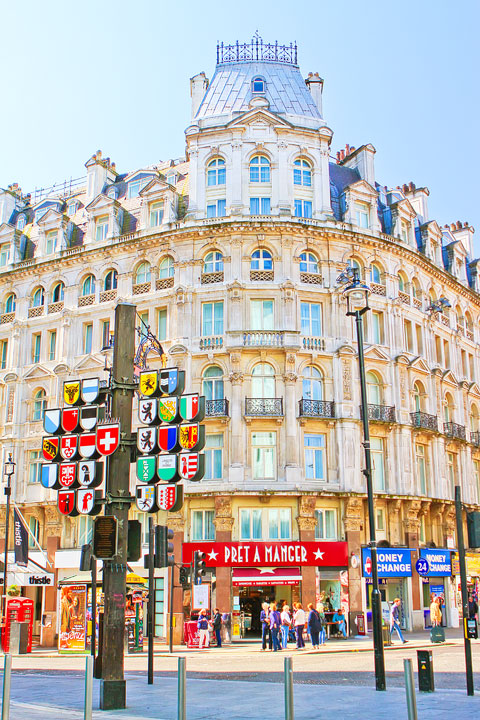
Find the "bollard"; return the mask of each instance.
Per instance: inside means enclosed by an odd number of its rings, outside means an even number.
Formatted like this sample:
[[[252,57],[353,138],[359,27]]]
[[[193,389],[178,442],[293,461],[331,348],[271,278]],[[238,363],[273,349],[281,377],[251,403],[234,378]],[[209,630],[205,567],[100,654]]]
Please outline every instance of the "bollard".
[[[284,683],[285,705],[285,720],[294,720],[294,712],[293,689],[293,676],[292,657],[284,657]]]
[[[408,720],[418,720],[417,711],[415,690],[413,672],[412,663],[412,659],[404,659],[404,668],[405,684],[407,704],[407,708]]]
[[[85,688],[84,711],[84,720],[92,720],[92,702],[93,680],[94,658],[92,655],[86,656],[85,679]]]
[[[186,658],[182,657],[178,657],[178,701],[177,720],[186,720]]]
[[[3,695],[2,698],[2,720],[9,720],[10,712],[10,698],[11,678],[12,658],[12,654],[5,654],[4,659]]]

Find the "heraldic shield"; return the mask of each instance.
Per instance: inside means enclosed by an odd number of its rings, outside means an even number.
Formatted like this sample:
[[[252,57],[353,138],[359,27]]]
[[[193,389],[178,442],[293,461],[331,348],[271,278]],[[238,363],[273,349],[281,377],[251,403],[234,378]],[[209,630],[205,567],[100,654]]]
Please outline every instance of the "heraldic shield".
[[[69,490],[59,490],[57,498],[57,505],[59,510],[63,515],[70,516],[78,516],[78,511],[76,507],[76,495],[75,490]]]
[[[86,487],[95,488],[101,485],[103,481],[103,476],[104,466],[103,462],[97,462],[93,460],[82,460],[77,463],[77,481],[80,487]]]
[[[63,388],[64,402],[66,405],[73,406],[81,404],[81,399],[80,395],[81,389],[81,384],[79,380],[77,381],[65,381]]]
[[[57,459],[59,453],[60,441],[60,437],[44,437],[42,441],[42,453],[45,460],[50,462]]]
[[[205,416],[205,397],[195,393],[193,394],[183,395],[180,399],[180,415],[182,419],[188,422],[202,422]]]
[[[77,491],[76,495],[77,509],[80,514],[89,515],[97,515],[101,510],[101,505],[99,501],[101,500],[101,493],[92,488],[82,488]]]
[[[185,385],[185,371],[174,368],[166,368],[159,371],[159,379],[160,391],[162,395],[182,395]]]
[[[74,489],[78,486],[77,479],[77,466],[75,462],[71,462],[67,463],[60,463],[58,473],[58,480],[59,484],[62,488],[69,489]]]
[[[177,454],[162,454],[157,456],[157,474],[159,479],[164,483],[176,482],[179,480]]]
[[[140,373],[139,382],[139,389],[141,394],[148,397],[154,397],[159,394],[158,375],[157,371],[144,371]]]
[[[58,467],[59,467],[57,463],[43,463],[41,470],[41,483],[44,488],[51,489],[59,489],[60,486],[58,482]]]
[[[177,450],[179,446],[178,443],[178,427],[174,425],[170,426],[160,426],[158,429],[158,444],[161,450],[168,452],[172,452]]]
[[[79,426],[79,418],[80,420],[79,408],[67,408],[62,410],[62,417],[61,422],[63,430],[67,433],[72,433],[76,432]]]
[[[203,454],[199,453],[180,453],[178,456],[178,460],[179,474],[181,478],[191,481],[199,481],[204,477],[205,467],[205,458]]]
[[[93,430],[97,424],[99,412],[98,406],[94,405],[91,405],[80,408],[80,425],[82,430],[89,431]]]
[[[191,424],[183,424],[179,426],[179,443],[182,449],[195,451],[199,451],[203,449],[205,444],[205,426],[197,423],[193,423]]]
[[[65,460],[72,460],[77,457],[78,449],[78,435],[65,435],[60,437],[60,453],[61,457]]]
[[[154,427],[139,427],[137,434],[137,447],[140,453],[145,454],[155,454],[158,448],[157,445],[157,429]]]
[[[171,512],[175,512],[181,509],[183,505],[183,486],[179,483],[174,485],[161,485],[157,486],[157,503],[160,509],[166,510]]]
[[[158,508],[157,502],[156,489],[155,485],[143,485],[136,487],[136,504],[138,509],[143,512],[157,512]]]
[[[179,405],[178,401],[179,399],[175,396],[168,396],[166,397],[162,397],[158,399],[158,415],[160,420],[165,423],[172,423],[176,422],[179,417]]]
[[[81,396],[84,403],[88,404],[96,402],[99,397],[100,391],[100,382],[98,377],[96,378],[83,379],[82,384]]]
[[[157,398],[144,398],[139,400],[138,415],[139,421],[144,424],[149,425],[154,425],[159,424],[159,420],[157,416]]]
[[[54,435],[61,432],[61,409],[47,409],[44,413],[44,431],[49,435]]]
[[[140,482],[147,483],[154,483],[157,481],[156,474],[156,456],[146,456],[144,457],[137,458],[136,465],[136,474],[137,478]]]
[[[96,448],[99,453],[104,456],[109,456],[113,454],[119,446],[120,436],[120,427],[119,423],[111,423],[107,424],[97,425],[96,434]]]
[[[90,433],[86,433],[80,434],[79,439],[79,453],[82,458],[95,458],[99,455],[97,451],[96,444],[96,435],[95,431]]]

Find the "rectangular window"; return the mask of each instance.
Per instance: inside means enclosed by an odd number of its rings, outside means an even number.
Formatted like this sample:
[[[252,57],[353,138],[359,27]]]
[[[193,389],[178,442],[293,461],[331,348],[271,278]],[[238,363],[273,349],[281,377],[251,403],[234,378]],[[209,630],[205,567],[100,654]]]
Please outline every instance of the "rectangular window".
[[[361,228],[369,228],[369,207],[366,203],[362,203],[356,202],[354,208],[355,218],[355,224]]]
[[[301,302],[301,331],[302,335],[319,337],[322,333],[322,305],[316,303]]]
[[[207,218],[222,217],[226,216],[226,199],[220,199],[207,205]]]
[[[109,320],[105,320],[103,321],[102,322],[102,349],[106,349],[110,347],[110,322]]]
[[[383,323],[383,313],[381,312],[372,311],[371,316],[371,339],[372,343],[379,344],[383,344],[384,340]]]
[[[262,540],[262,509],[240,509],[240,540]]]
[[[159,341],[166,340],[167,336],[167,308],[163,308],[158,311],[158,334],[157,336]]]
[[[42,460],[43,460],[41,451],[29,451],[29,483],[40,483],[41,478],[41,474]]]
[[[51,231],[47,233],[46,238],[46,254],[48,255],[54,253],[56,249],[57,237],[57,231]]]
[[[401,225],[401,237],[403,241],[407,243],[409,242],[410,234],[410,226],[408,222],[402,220]]]
[[[4,267],[8,263],[9,257],[9,245],[4,245],[0,247],[0,267]]]
[[[56,343],[57,335],[56,331],[51,331],[49,334],[49,360],[53,362],[56,358]]]
[[[315,531],[315,540],[337,540],[337,513],[336,509],[319,509],[315,511],[316,524]]]
[[[84,354],[90,354],[92,351],[93,329],[93,324],[84,324]]]
[[[202,304],[202,336],[206,336],[223,335],[223,302],[215,302],[213,303],[206,303]]]
[[[412,325],[411,321],[405,319],[404,322],[405,344],[405,349],[409,352],[414,352],[413,340]]]
[[[447,453],[447,471],[448,489],[453,497],[456,481],[456,466],[455,455],[452,453]]]
[[[8,340],[2,340],[0,343],[0,368],[4,370],[7,366]]]
[[[450,353],[449,342],[445,339],[443,343],[444,349],[444,356],[445,368],[450,368]]]
[[[250,300],[250,330],[274,330],[274,300]]]
[[[476,492],[476,500],[477,504],[480,504],[480,462],[475,460],[473,462],[473,474],[474,484]]]
[[[33,340],[32,347],[32,357],[33,363],[40,363],[41,347],[41,334],[39,333],[32,336],[32,342]]]
[[[214,517],[214,510],[192,510],[192,541],[199,541],[214,540],[215,538]]]
[[[421,495],[427,495],[427,480],[426,457],[426,450],[425,446],[420,444],[415,444],[416,459],[416,463],[418,484]]]
[[[253,455],[252,462],[252,474],[254,480],[276,480],[276,432],[256,432],[252,434],[252,451]]]
[[[85,544],[89,544],[93,537],[93,530],[94,526],[93,517],[81,515],[77,520],[77,547],[80,547]]]
[[[290,508],[273,508],[268,510],[268,540],[284,540],[291,539],[291,512]]]
[[[97,219],[96,224],[95,238],[98,243],[106,239],[108,231],[108,216],[102,216]]]
[[[436,360],[439,365],[443,366],[442,344],[441,340],[442,339],[437,336],[435,336],[435,337]]]
[[[204,455],[205,455],[205,471],[204,480],[216,480],[222,478],[222,472],[223,464],[222,460],[223,444],[223,434],[207,434],[206,439]]]
[[[383,438],[371,438],[372,475],[373,488],[375,492],[383,492],[385,489],[385,472],[384,453]]]
[[[139,313],[140,323],[140,330],[141,338],[143,339],[147,337],[147,333],[149,325],[149,311],[146,311]]]
[[[31,549],[36,547],[35,539],[39,543],[40,533],[40,522],[34,517],[30,517],[29,522],[29,531],[30,529],[28,544]]]
[[[151,203],[150,210],[150,227],[156,227],[162,224],[163,220],[164,210],[164,203],[162,202]]]
[[[376,508],[376,527],[377,531],[384,532],[385,530],[385,513],[384,508]]]
[[[271,215],[271,203],[270,198],[250,198],[250,215]]]
[[[469,368],[470,374],[469,378],[473,383],[475,380],[474,358],[473,354],[468,353],[469,363]]]
[[[467,365],[467,355],[466,353],[462,348],[461,353],[461,357],[462,373],[465,378],[468,376]]]
[[[424,354],[423,353],[423,342],[422,327],[419,325],[415,325],[416,338],[417,346],[417,353],[420,355]]]
[[[298,199],[294,199],[294,217],[312,218],[312,202],[310,201]]]
[[[326,436],[323,434],[304,434],[305,466],[305,475],[306,479],[310,479],[319,480],[324,482],[327,480],[326,463]]]
[[[128,198],[133,198],[138,196],[140,191],[145,184],[145,179],[144,181],[138,180],[139,181],[130,182],[128,185]]]

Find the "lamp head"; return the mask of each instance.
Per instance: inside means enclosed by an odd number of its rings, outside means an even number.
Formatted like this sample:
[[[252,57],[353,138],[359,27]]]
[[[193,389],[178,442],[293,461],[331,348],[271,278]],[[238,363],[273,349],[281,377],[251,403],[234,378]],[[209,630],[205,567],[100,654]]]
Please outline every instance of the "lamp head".
[[[344,289],[343,294],[347,301],[347,314],[352,314],[359,311],[364,312],[369,309],[368,298],[370,291],[369,287],[365,284],[361,282],[357,275],[356,275],[353,282]]]
[[[9,453],[9,455],[8,459],[4,464],[4,474],[8,476],[14,475],[16,463],[13,460],[12,453]]]

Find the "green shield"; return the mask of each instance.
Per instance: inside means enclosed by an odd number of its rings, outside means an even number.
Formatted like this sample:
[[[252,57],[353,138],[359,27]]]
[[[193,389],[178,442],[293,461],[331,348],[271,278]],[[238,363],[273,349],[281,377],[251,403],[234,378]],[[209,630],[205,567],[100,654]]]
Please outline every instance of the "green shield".
[[[149,483],[155,479],[156,463],[156,456],[145,456],[137,459],[137,463],[136,468],[137,479],[141,482],[145,483]]]

